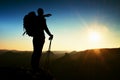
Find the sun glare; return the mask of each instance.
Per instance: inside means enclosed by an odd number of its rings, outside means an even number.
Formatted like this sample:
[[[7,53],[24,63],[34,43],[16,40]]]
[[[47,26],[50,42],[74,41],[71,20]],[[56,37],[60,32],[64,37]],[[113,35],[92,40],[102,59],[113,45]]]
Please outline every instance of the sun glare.
[[[89,37],[90,41],[95,42],[99,42],[101,38],[100,33],[94,31],[89,33]]]

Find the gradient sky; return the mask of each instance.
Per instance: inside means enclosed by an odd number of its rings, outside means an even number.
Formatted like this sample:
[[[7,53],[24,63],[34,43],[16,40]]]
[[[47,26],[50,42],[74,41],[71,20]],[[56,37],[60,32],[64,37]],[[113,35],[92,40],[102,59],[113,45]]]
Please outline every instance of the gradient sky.
[[[65,50],[69,51],[76,50],[82,50],[94,48],[109,48],[120,47],[120,20],[120,1],[118,0],[1,0],[0,3],[0,49],[6,49],[25,50],[32,50],[32,38],[27,36],[28,35],[22,36],[23,30],[23,18],[27,13],[31,11],[35,11],[39,8],[43,8],[46,14],[47,13],[51,13],[52,15],[51,17],[47,18],[47,24],[51,32],[52,34],[53,32],[54,38],[52,44],[52,50]],[[91,41],[89,38],[89,32],[91,31],[95,31],[99,33],[101,37],[99,41]],[[45,52],[48,48],[49,43],[48,39],[48,35],[46,35],[46,41],[44,47]]]

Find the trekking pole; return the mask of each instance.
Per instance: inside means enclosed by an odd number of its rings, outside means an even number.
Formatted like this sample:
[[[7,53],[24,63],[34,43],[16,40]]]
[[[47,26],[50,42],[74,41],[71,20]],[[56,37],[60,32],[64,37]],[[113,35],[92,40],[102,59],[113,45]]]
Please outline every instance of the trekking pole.
[[[50,62],[50,56],[51,50],[50,52],[51,46],[52,39],[51,41],[50,39],[49,47],[46,55],[45,66],[46,70],[48,70]]]
[[[48,53],[49,51],[50,53],[51,45],[52,40],[50,40],[48,51]]]

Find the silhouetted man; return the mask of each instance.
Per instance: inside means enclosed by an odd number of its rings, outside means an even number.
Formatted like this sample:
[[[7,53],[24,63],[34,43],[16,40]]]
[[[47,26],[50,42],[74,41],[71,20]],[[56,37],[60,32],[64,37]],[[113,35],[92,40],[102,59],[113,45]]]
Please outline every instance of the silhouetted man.
[[[35,70],[39,70],[39,65],[40,59],[42,52],[43,47],[45,40],[45,35],[44,31],[50,36],[49,39],[50,40],[54,39],[53,38],[53,36],[50,32],[47,26],[45,17],[51,16],[51,14],[44,15],[44,12],[42,8],[40,8],[37,10],[38,16],[36,16],[36,22],[35,29],[35,33],[33,37],[33,51],[31,63],[33,69]]]

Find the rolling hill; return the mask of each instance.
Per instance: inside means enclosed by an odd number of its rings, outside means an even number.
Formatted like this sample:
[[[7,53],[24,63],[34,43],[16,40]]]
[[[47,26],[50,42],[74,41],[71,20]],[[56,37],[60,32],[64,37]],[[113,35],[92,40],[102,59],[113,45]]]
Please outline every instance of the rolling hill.
[[[77,51],[69,52],[70,53],[63,52],[61,55],[58,51],[59,54],[56,53],[58,52],[52,52],[49,57],[50,64],[49,65],[49,70],[56,79],[57,80],[119,80],[120,64],[120,48],[106,48],[102,49],[93,49],[82,51],[81,51],[75,52]],[[2,68],[7,68],[6,70],[10,70],[8,68],[17,68],[18,70],[18,71],[24,68],[24,70],[30,69],[30,63],[32,52],[22,51],[20,51],[0,50],[0,70],[2,70]],[[44,68],[45,61],[47,57],[47,52],[46,52],[42,55],[41,62],[41,66],[43,66]],[[2,74],[3,70],[1,73]]]

